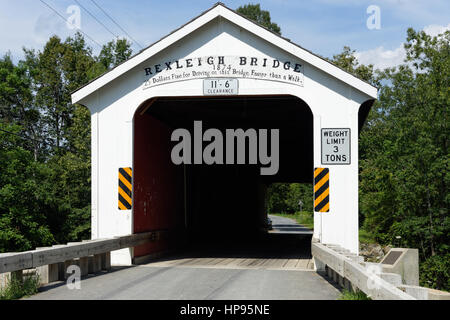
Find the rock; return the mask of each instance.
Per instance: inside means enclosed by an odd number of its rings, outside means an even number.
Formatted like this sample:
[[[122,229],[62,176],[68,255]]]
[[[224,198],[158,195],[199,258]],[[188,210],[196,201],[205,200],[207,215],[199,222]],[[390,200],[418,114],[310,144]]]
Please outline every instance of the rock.
[[[371,262],[380,262],[384,257],[387,252],[389,252],[390,248],[391,247],[387,246],[384,247],[378,244],[372,244],[362,243],[360,246],[360,255],[364,257],[366,261]]]

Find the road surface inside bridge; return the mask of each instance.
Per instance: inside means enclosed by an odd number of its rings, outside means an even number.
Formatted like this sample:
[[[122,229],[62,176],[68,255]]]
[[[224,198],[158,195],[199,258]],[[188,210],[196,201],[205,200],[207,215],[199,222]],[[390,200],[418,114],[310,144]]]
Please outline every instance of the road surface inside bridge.
[[[314,272],[309,249],[311,232],[290,219],[271,216],[273,228],[266,239],[248,244],[219,248],[199,245],[182,253],[158,259],[146,264],[128,267],[113,267],[111,271],[88,277],[81,281],[81,289],[69,290],[65,283],[60,282],[48,285],[40,289],[40,293],[29,298],[35,300],[63,299],[90,300],[128,299],[171,300],[193,299],[198,300],[244,300],[248,299],[269,300],[333,300],[339,297],[340,291],[321,275]]]
[[[295,234],[312,235],[313,231],[299,224],[294,220],[289,218],[282,217],[271,215],[268,216],[272,220],[273,230],[270,231],[270,233],[283,234]]]

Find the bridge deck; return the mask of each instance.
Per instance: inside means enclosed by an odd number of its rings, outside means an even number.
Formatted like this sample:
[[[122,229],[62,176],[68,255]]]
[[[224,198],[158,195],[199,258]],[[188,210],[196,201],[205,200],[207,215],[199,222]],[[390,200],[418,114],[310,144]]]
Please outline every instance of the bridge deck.
[[[304,271],[313,270],[313,263],[311,258],[304,258],[281,256],[273,258],[267,257],[235,257],[231,256],[223,257],[191,257],[184,255],[159,260],[147,264],[144,266],[155,267],[184,267],[207,268],[234,269],[255,269],[278,270],[291,270]]]
[[[86,300],[134,299],[139,300],[182,300],[186,299],[203,300],[239,300],[243,299],[280,300],[333,300],[338,298],[340,294],[339,290],[318,274],[312,271],[273,270],[265,269],[208,268],[190,267],[158,267],[147,265],[130,267],[115,267],[112,272],[90,277],[81,281],[81,290],[69,290],[64,283],[58,283],[41,288],[41,293],[28,298],[34,300],[51,300],[55,299]]]
[[[220,249],[214,246],[202,245],[196,246],[183,253],[161,258],[150,263],[129,267],[113,267],[112,272],[87,277],[81,281],[81,290],[71,290],[62,282],[51,284],[41,288],[41,292],[29,299],[43,300],[52,299],[85,299],[89,300],[126,299],[195,299],[222,299],[226,300],[247,299],[299,300],[306,299],[337,299],[340,294],[339,290],[323,277],[312,270],[313,266],[310,251],[310,239],[302,229],[297,235],[283,233],[278,226],[282,225],[289,228],[291,234],[298,226],[291,219],[273,219],[274,230],[265,241],[225,247]]]

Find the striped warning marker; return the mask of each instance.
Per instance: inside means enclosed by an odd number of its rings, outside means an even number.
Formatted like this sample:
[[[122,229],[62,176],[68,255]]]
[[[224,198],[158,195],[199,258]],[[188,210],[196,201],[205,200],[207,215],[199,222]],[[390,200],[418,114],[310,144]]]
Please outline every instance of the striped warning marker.
[[[329,212],[329,168],[315,168],[314,175],[314,204],[315,212]]]
[[[130,210],[132,206],[132,169],[128,167],[124,168],[119,168],[119,178],[118,182],[119,186],[118,191],[118,204],[119,210]]]

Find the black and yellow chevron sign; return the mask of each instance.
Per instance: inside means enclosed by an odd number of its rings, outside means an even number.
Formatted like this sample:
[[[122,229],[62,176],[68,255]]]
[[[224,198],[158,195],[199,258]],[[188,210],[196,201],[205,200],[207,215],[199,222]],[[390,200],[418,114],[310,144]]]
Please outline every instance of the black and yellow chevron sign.
[[[314,173],[314,208],[315,212],[329,212],[329,168],[315,168]]]
[[[118,204],[119,210],[130,210],[132,206],[132,168],[127,167],[125,168],[119,168],[119,176],[118,185],[119,183],[118,192]]]

